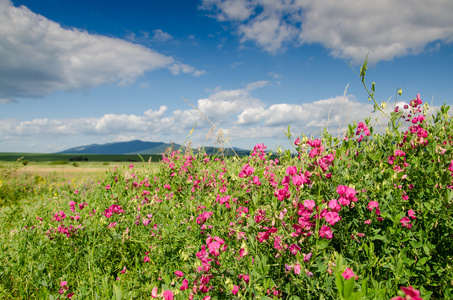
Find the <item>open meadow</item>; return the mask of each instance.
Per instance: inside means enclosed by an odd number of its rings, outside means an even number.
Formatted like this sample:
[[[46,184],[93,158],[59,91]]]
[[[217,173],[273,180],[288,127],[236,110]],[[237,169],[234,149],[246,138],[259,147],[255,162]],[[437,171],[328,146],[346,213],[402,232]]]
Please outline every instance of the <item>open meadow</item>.
[[[426,115],[426,107],[417,96],[408,107],[398,108],[390,115],[389,127],[384,134],[374,133],[369,120],[351,124],[345,138],[340,140],[325,132],[321,139],[310,139],[305,136],[294,137],[288,132],[297,156],[288,150],[272,157],[263,144],[257,144],[248,157],[219,157],[176,151],[163,157],[161,163],[101,163],[79,162],[78,166],[43,163],[3,163],[0,187],[0,261],[0,298],[5,299],[145,299],[153,298],[176,299],[451,299],[453,295],[453,158],[452,143],[453,126],[446,106],[432,116]],[[408,124],[408,130],[399,130],[400,124]]]

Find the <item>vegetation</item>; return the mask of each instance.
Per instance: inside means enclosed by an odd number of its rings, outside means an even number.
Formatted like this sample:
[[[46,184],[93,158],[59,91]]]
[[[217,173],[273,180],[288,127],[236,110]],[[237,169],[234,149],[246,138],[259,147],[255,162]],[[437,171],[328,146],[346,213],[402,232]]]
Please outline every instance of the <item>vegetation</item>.
[[[76,159],[80,156],[76,156],[73,154],[58,154],[54,153],[50,154],[44,153],[0,153],[0,161],[7,161],[12,162],[16,161],[20,156],[30,162],[42,162],[63,161],[67,162],[78,161],[103,162],[140,162],[143,160],[137,155],[113,155],[91,154],[84,154],[81,161]],[[162,155],[141,155],[145,161],[149,161],[151,157],[151,162],[158,162],[162,157]]]
[[[431,116],[427,112],[427,107],[418,96],[408,104],[387,114],[390,126],[384,133],[375,133],[369,119],[350,125],[344,139],[333,138],[326,130],[320,139],[287,135],[293,142],[297,156],[287,151],[274,159],[261,143],[246,157],[213,158],[205,154],[175,151],[163,156],[158,169],[150,169],[150,164],[114,166],[98,181],[54,183],[38,177],[7,182],[14,172],[4,172],[0,187],[1,206],[0,219],[0,297],[4,299],[63,299],[219,299],[453,299],[453,175],[452,122],[447,105]],[[373,95],[370,99],[380,109]]]

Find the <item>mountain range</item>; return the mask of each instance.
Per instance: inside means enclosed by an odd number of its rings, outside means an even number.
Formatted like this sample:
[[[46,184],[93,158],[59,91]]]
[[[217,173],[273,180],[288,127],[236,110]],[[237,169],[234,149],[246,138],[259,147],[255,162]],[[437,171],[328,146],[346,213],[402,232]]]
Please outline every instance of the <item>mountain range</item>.
[[[180,149],[182,145],[159,142],[149,142],[138,140],[132,140],[134,141],[109,143],[103,144],[94,144],[74,147],[57,153],[74,154],[102,154],[109,155],[107,154],[125,155],[138,154],[145,155],[160,154],[164,153],[167,148],[171,147],[175,150]],[[207,154],[214,154],[219,152],[220,148],[212,147],[205,147],[204,149]],[[250,154],[250,150],[245,150],[238,148],[233,148],[238,155],[246,155]],[[226,148],[224,151],[224,155],[232,155],[235,153],[230,149]]]

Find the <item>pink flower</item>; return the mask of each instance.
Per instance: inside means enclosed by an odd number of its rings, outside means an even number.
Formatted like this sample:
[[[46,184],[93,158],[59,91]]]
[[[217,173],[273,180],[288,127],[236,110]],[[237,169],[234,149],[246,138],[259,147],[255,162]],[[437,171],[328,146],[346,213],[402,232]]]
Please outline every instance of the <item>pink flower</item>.
[[[368,225],[371,224],[371,220],[369,219],[370,220],[365,220],[364,223]]]
[[[326,213],[325,217],[326,223],[327,221],[330,225],[334,225],[337,222],[341,220],[341,218],[337,212],[333,211],[330,211]]]
[[[401,287],[401,290],[407,295],[405,296],[410,298],[408,299],[417,300],[423,300],[419,297],[421,292],[415,289],[411,286],[408,287]]]
[[[346,206],[350,204],[350,200],[344,196],[342,196],[338,199],[338,203],[344,206]]]
[[[117,224],[117,222],[113,222],[109,224],[108,227],[109,228],[114,228]]]
[[[333,234],[330,227],[326,226],[327,225],[322,225],[321,229],[319,231],[319,236],[327,239],[331,239],[333,238]]]
[[[347,268],[342,274],[342,275],[345,279],[346,280],[350,279],[350,278],[354,277],[356,281],[358,278],[358,276],[354,274],[353,270],[349,268]]]
[[[342,195],[346,193],[347,186],[339,185],[337,188],[337,193],[340,195]]]
[[[295,166],[289,166],[286,170],[286,174],[291,176],[292,175],[296,175],[297,173],[297,167]]]
[[[300,264],[295,264],[294,269],[294,273],[297,275],[299,275],[301,271],[301,268]]]
[[[310,253],[302,255],[304,256],[303,260],[305,261],[303,262],[308,262],[312,256],[312,253]]]
[[[416,219],[417,217],[416,218],[415,213],[411,208],[408,212],[409,217],[412,219]]]
[[[262,185],[261,184],[261,183],[258,176],[254,176],[253,179],[253,183],[258,186]]]
[[[241,274],[238,276],[241,280],[241,277],[248,285],[249,281],[249,275],[243,274]]]
[[[154,287],[152,291],[151,296],[153,298],[157,298],[158,296],[158,288],[156,287]]]
[[[313,200],[305,200],[303,203],[304,207],[310,210],[312,210],[315,206],[315,201]]]
[[[181,271],[176,271],[174,272],[176,276],[181,277],[185,276],[183,275],[185,274]]]
[[[290,244],[292,245],[289,248],[290,252],[294,255],[298,255],[297,254],[301,249],[298,245],[294,244]]]
[[[239,286],[238,285],[234,285],[232,290],[232,294],[237,295],[237,294],[239,291]]]
[[[184,279],[180,288],[181,291],[185,291],[184,290],[188,289],[188,280],[186,279]]]
[[[299,175],[295,175],[292,177],[292,181],[295,186],[300,186],[304,184],[304,177]]]
[[[145,256],[143,261],[145,262],[143,263],[150,262],[150,258],[147,256]]]
[[[330,200],[328,205],[330,209],[335,211],[339,211],[341,210],[341,206],[339,205],[337,200],[335,199],[331,199],[333,200]]]
[[[412,226],[410,224],[410,219],[407,217],[403,217],[400,221],[403,227],[411,228]]]
[[[172,291],[171,290],[167,290],[163,292],[163,298],[166,300],[172,300],[174,299],[174,295]]]
[[[209,251],[210,254],[214,256],[219,256],[220,254],[220,247],[221,245],[217,242],[213,242],[208,245]]]
[[[249,166],[249,164],[245,164],[243,167],[243,168],[239,174],[239,177],[242,178],[247,177],[253,174],[255,170],[254,169],[253,167]]]
[[[368,209],[371,211],[374,209],[372,208],[378,208],[379,206],[378,202],[374,201],[370,201],[367,208]]]

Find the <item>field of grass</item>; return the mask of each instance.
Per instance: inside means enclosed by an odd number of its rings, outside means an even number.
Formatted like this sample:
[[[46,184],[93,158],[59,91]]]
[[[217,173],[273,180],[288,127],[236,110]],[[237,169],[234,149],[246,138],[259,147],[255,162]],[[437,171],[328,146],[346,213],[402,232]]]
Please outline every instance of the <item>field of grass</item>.
[[[51,161],[31,162],[24,166],[21,162],[10,162],[0,161],[0,173],[10,172],[12,174],[9,177],[10,180],[22,180],[28,178],[35,178],[39,177],[48,180],[58,182],[75,181],[79,182],[88,180],[95,181],[103,179],[108,171],[116,166],[121,168],[125,166],[129,166],[130,162],[75,162]],[[152,163],[134,162],[134,166],[138,169],[146,168],[152,170],[158,167],[158,163]]]
[[[16,161],[21,158],[30,162],[39,162],[62,161],[70,161],[70,159],[79,156],[86,158],[88,162],[142,162],[142,159],[137,155],[110,155],[88,154],[66,154],[44,153],[9,153],[5,152],[0,154],[0,161]],[[151,156],[152,162],[159,162],[163,155],[142,155],[143,161],[148,162]]]

